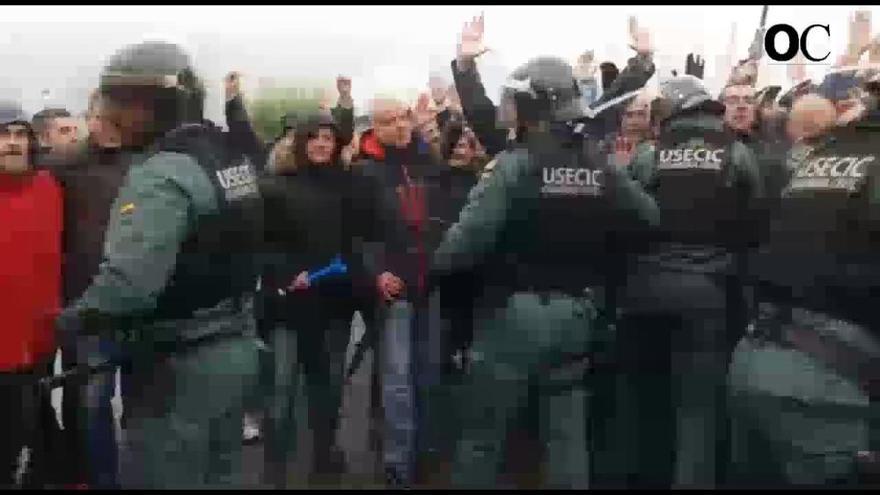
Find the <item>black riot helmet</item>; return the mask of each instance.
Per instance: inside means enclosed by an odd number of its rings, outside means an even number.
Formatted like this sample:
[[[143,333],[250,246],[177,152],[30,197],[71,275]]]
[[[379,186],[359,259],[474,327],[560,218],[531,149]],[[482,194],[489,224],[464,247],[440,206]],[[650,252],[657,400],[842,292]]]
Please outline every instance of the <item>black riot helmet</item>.
[[[155,138],[185,123],[201,123],[203,118],[204,88],[194,73],[189,56],[178,45],[156,41],[148,41],[124,47],[111,56],[100,75],[100,90],[108,99],[124,107],[125,103],[134,99],[145,101],[154,113],[154,121],[149,133]]]
[[[555,57],[537,57],[526,63],[513,72],[503,86],[498,118],[500,124],[512,128],[542,122],[566,122],[584,117],[584,110],[580,97],[580,91],[574,76],[572,67],[565,60]]]
[[[712,98],[703,81],[692,75],[675,76],[661,84],[659,90],[659,97],[667,101],[669,112],[668,117],[673,118],[680,114],[698,110],[702,110],[710,113],[723,114],[725,108],[722,103]]]

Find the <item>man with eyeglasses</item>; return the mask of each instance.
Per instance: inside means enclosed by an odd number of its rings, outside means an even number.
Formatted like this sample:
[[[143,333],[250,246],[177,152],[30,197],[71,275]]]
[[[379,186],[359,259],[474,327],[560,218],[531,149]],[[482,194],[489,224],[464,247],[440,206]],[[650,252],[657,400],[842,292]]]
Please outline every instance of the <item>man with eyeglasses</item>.
[[[725,106],[724,119],[725,124],[738,135],[742,138],[747,138],[753,134],[757,113],[755,91],[752,86],[743,84],[744,85],[735,85],[726,87],[722,92],[721,99]]]
[[[771,197],[777,196],[784,180],[780,178],[784,175],[784,157],[789,147],[788,143],[774,135],[769,126],[771,122],[759,122],[758,103],[758,97],[755,88],[748,84],[734,84],[723,88],[720,100],[725,106],[723,119],[726,127],[735,134],[741,142],[751,149],[757,159],[766,194]]]

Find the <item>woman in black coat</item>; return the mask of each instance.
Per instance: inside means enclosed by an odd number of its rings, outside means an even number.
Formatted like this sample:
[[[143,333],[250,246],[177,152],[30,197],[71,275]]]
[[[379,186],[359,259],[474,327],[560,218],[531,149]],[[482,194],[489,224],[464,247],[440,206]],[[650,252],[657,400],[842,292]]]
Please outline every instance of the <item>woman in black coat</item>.
[[[360,257],[353,255],[352,239],[356,237],[359,221],[351,217],[357,206],[352,200],[350,176],[339,159],[342,145],[338,129],[330,116],[323,114],[302,119],[295,130],[293,159],[260,180],[264,209],[263,261],[258,292],[257,321],[274,357],[274,385],[266,421],[266,471],[277,485],[283,487],[286,479],[285,468],[296,448],[295,400],[300,366],[304,373],[309,406],[309,427],[314,436],[313,475],[331,482],[341,472],[344,462],[334,440],[341,404],[345,359],[353,314],[370,294]],[[338,257],[346,265],[347,271],[312,280],[308,277]]]

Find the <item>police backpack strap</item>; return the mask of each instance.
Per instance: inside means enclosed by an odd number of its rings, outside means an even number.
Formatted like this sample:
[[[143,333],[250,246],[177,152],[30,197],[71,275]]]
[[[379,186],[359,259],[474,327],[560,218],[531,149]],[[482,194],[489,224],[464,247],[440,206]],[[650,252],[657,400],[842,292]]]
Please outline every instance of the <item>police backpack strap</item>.
[[[869,440],[868,451],[862,451],[857,454],[856,463],[860,485],[880,486],[880,420],[876,411],[880,405],[880,357],[871,355],[838,339],[823,337],[817,332],[795,326],[786,328],[786,340],[797,349],[813,357],[843,376],[854,378],[869,398],[869,411],[868,430]]]

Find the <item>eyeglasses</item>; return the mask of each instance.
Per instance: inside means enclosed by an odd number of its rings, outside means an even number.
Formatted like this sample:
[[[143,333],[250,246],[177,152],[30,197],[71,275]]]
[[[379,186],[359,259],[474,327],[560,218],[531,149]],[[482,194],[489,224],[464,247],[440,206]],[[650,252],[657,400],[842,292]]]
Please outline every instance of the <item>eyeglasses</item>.
[[[754,96],[730,96],[724,98],[723,102],[727,105],[751,105],[755,104],[757,100]]]

